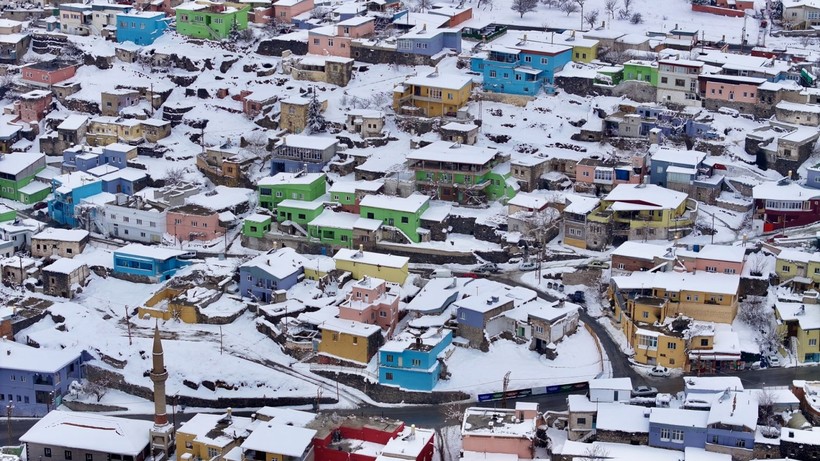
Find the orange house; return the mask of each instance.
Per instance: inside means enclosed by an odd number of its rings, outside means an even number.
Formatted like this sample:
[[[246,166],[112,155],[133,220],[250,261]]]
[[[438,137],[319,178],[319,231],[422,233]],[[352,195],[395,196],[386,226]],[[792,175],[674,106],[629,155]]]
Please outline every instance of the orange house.
[[[314,6],[314,0],[279,0],[273,3],[274,16],[279,23],[288,24],[292,23],[293,17],[312,10]]]
[[[339,306],[339,318],[364,323],[378,325],[390,335],[393,331],[398,321],[399,307],[399,298],[396,294],[388,292],[385,280],[365,276],[353,285],[350,297]]]
[[[20,96],[19,116],[22,121],[36,123],[43,119],[48,113],[51,107],[52,99],[52,93],[45,90],[34,90]]]
[[[27,84],[49,88],[53,85],[72,78],[76,72],[76,66],[73,64],[55,59],[55,60],[40,62],[28,65],[22,68],[21,73],[21,78],[22,82]]]
[[[223,236],[225,232],[219,221],[219,213],[198,205],[193,205],[189,204],[168,210],[166,217],[166,233],[173,235],[179,242],[196,240],[209,241]]]

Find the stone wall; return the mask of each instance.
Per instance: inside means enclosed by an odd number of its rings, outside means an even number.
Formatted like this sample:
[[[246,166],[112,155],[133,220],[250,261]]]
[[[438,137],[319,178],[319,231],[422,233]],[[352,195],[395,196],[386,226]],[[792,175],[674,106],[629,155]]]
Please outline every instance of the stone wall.
[[[283,51],[290,51],[295,55],[306,55],[308,52],[308,46],[307,42],[295,41],[277,40],[265,40],[260,43],[256,51],[257,54],[268,56],[281,56]]]
[[[396,387],[380,385],[380,384],[369,382],[363,377],[358,375],[331,372],[327,371],[317,371],[316,373],[327,378],[337,381],[341,384],[358,389],[377,402],[390,403],[421,404],[433,405],[457,401],[461,401],[470,399],[470,395],[462,392],[415,392],[402,390]]]
[[[434,59],[430,56],[410,53],[402,53],[396,52],[395,48],[366,47],[352,43],[351,48],[351,56],[357,61],[375,64],[389,64],[413,66],[435,66],[443,59],[443,53],[440,59]]]
[[[717,111],[721,108],[728,108],[733,109],[745,114],[754,114],[756,105],[748,102],[730,101],[707,99],[704,102],[704,107],[708,110],[713,111]]]
[[[770,287],[770,281],[767,279],[741,277],[738,292],[738,296],[742,298],[748,295],[759,296],[766,296]]]
[[[798,444],[789,440],[780,440],[780,456],[788,457],[790,459],[805,461],[812,461],[820,459],[820,445],[816,444]]]
[[[599,428],[596,432],[596,440],[602,442],[621,443],[635,445],[648,445],[648,433],[634,433],[618,431],[603,430]]]
[[[634,101],[646,103],[656,102],[657,98],[657,88],[648,83],[644,82],[628,80],[629,81],[623,81],[614,87],[611,92],[611,96],[625,96]]]

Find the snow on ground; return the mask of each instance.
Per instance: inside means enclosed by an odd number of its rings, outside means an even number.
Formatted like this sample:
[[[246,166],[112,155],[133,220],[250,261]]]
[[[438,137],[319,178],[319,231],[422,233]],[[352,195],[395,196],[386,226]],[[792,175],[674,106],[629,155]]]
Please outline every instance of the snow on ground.
[[[558,356],[555,360],[549,360],[524,346],[502,339],[491,343],[489,351],[485,353],[477,349],[456,348],[453,354],[448,360],[448,369],[452,374],[449,380],[440,381],[435,391],[461,391],[472,394],[496,392],[501,390],[504,376],[507,372],[511,372],[509,389],[519,389],[584,381],[595,378],[602,370],[602,362],[597,352],[596,341],[583,326],[579,326],[577,332],[557,344]]]

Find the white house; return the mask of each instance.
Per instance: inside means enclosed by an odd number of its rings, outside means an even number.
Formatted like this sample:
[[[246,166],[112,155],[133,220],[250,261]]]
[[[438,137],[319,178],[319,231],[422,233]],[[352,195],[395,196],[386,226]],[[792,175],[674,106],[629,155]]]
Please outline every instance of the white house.
[[[632,387],[631,378],[625,378],[594,379],[589,382],[589,400],[592,402],[621,402],[630,403]]]

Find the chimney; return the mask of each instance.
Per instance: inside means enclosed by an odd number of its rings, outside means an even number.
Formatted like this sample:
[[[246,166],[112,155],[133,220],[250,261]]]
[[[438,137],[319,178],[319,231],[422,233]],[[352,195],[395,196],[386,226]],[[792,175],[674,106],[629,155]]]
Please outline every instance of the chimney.
[[[229,406],[226,410],[226,415],[229,420],[232,416],[232,408],[230,407]]]
[[[412,424],[410,433],[411,439],[414,439],[416,434],[416,428],[415,424]]]

